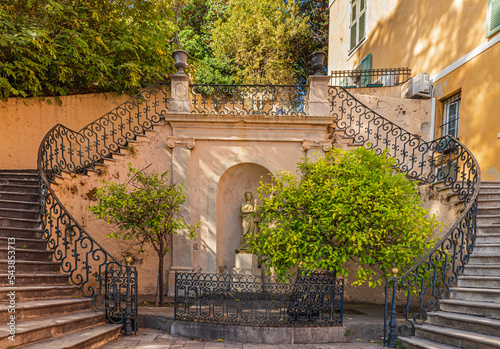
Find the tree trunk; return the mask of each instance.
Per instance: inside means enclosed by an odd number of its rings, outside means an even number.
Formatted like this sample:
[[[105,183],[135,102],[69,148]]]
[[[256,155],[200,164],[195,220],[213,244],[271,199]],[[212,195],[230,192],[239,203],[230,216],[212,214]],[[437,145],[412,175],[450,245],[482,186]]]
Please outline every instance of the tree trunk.
[[[159,253],[158,258],[159,256],[158,275],[158,283],[157,292],[160,294],[157,294],[157,300],[159,297],[159,305],[162,306],[164,303],[164,275],[163,271],[164,267],[164,255]]]

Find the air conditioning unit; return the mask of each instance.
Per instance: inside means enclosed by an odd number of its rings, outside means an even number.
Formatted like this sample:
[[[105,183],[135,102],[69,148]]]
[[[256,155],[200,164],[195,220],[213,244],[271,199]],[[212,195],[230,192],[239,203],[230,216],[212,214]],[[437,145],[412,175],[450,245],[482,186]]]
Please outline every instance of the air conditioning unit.
[[[405,83],[402,87],[402,98],[416,99],[423,98],[431,98],[431,85],[429,81],[429,73],[420,73]]]

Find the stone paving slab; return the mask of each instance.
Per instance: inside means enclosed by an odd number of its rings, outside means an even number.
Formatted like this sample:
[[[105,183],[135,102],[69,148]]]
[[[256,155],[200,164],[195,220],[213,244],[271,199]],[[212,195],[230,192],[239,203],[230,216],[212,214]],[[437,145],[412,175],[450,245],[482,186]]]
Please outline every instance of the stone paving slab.
[[[99,349],[174,349],[178,348],[189,349],[367,349],[382,348],[378,343],[371,343],[364,340],[355,340],[351,343],[312,344],[285,344],[287,345],[249,344],[232,342],[204,341],[172,335],[163,331],[159,330],[140,328],[137,335],[125,337],[123,335],[120,339],[107,343]]]

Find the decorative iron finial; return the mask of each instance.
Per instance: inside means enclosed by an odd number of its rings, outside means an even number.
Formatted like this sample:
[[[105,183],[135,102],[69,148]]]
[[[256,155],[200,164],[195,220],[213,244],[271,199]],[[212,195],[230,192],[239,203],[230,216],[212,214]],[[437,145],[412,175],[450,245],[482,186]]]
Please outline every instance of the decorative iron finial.
[[[126,257],[125,259],[125,263],[126,261],[127,266],[130,266],[133,260],[133,258],[129,256],[130,257]]]
[[[391,273],[393,274],[393,277],[397,277],[398,272],[399,274],[399,269],[395,267],[391,269]]]

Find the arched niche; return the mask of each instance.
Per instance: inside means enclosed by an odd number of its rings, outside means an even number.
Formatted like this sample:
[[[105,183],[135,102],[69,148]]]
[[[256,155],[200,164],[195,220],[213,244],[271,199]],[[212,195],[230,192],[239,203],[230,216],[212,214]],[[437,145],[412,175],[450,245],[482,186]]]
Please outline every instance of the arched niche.
[[[270,171],[261,165],[253,163],[240,163],[229,168],[224,172],[219,181],[217,186],[216,205],[216,259],[217,273],[230,273],[234,263],[235,250],[239,248],[240,239],[242,231],[240,213],[240,205],[245,200],[244,195],[247,191],[254,193],[254,199],[257,199],[255,192],[259,186],[261,181],[265,183],[270,183],[273,177]]]

